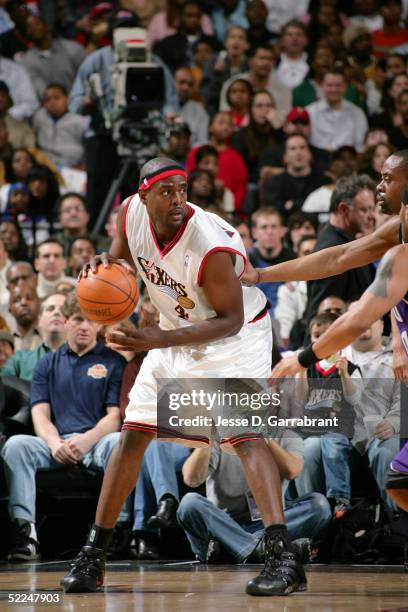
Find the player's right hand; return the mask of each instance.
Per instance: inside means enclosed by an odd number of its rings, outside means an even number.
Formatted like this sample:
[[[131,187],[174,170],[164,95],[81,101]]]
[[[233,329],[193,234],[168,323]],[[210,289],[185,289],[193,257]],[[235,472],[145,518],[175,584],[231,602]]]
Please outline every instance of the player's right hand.
[[[86,278],[89,272],[96,273],[98,265],[102,265],[106,268],[112,263],[118,264],[124,267],[134,275],[134,270],[125,259],[117,258],[113,256],[106,252],[104,252],[96,255],[90,259],[90,261],[85,264],[82,269],[78,276],[78,281],[82,278]]]

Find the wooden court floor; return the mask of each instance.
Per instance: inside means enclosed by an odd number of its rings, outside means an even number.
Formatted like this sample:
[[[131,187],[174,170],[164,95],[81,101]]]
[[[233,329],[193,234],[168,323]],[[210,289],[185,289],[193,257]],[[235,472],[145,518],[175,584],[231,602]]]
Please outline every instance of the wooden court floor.
[[[307,570],[309,587],[307,592],[284,597],[255,598],[245,595],[245,583],[253,576],[259,572],[260,566],[204,566],[193,563],[170,563],[162,562],[141,564],[123,561],[109,564],[105,590],[101,593],[82,595],[64,595],[59,587],[59,579],[65,572],[66,562],[30,564],[18,566],[0,565],[0,610],[21,611],[39,610],[107,612],[203,612],[254,611],[355,612],[408,612],[408,574],[401,567],[367,566],[340,567],[326,566],[310,566]],[[59,595],[60,603],[9,603],[9,594],[21,594]]]

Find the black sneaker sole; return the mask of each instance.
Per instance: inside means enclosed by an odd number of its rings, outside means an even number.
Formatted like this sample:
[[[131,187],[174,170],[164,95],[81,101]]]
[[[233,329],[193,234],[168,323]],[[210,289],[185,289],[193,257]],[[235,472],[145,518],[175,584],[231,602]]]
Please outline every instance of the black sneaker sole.
[[[100,592],[104,586],[97,586],[93,580],[77,579],[71,576],[66,576],[60,580],[60,584],[62,587],[65,593],[87,593]]]

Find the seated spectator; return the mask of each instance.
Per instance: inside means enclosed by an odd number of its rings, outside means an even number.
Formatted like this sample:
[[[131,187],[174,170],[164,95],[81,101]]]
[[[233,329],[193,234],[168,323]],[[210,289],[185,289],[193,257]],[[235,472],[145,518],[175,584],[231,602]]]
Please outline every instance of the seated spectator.
[[[219,154],[216,148],[211,145],[204,145],[197,150],[196,159],[197,169],[207,171],[211,173],[215,186],[215,201],[214,203],[227,213],[233,212],[235,209],[235,197],[231,190],[226,187],[224,182],[220,177]]]
[[[401,124],[402,120],[401,116],[397,107],[397,99],[402,92],[408,90],[408,75],[406,73],[397,75],[391,79],[384,89],[384,98],[383,103],[384,111],[373,118],[373,127],[379,129],[383,129],[388,134],[392,128]]]
[[[12,263],[8,256],[7,251],[2,240],[0,238],[0,305],[3,307],[8,305],[9,297],[9,291],[7,287],[7,273]]]
[[[249,71],[240,73],[232,77],[224,83],[221,90],[219,107],[221,111],[229,110],[228,104],[226,100],[226,93],[232,81],[238,78],[246,78],[251,84],[255,92],[259,90],[268,90],[275,101],[281,123],[282,124],[291,107],[291,94],[290,90],[279,82],[274,69],[275,51],[270,47],[259,47],[250,51],[249,58]]]
[[[28,283],[21,283],[10,291],[9,306],[9,310],[14,320],[13,328],[14,330],[14,336],[15,350],[33,350],[39,346],[42,342],[37,326],[40,302],[35,287]]]
[[[378,58],[382,58],[391,50],[396,47],[406,44],[408,41],[408,29],[401,27],[402,5],[401,0],[381,0],[379,12],[383,19],[383,27],[373,32],[373,39],[374,53]]]
[[[239,216],[234,216],[230,221],[230,223],[238,232],[244,244],[245,249],[248,254],[251,250],[253,246],[253,242],[251,234],[251,230],[248,222],[242,220]]]
[[[362,25],[372,32],[381,29],[383,25],[383,18],[379,13],[378,0],[353,0],[353,7],[352,14],[349,18],[349,21],[353,24]]]
[[[39,360],[45,355],[50,352],[54,352],[66,341],[65,316],[63,312],[66,296],[64,293],[52,293],[45,298],[40,305],[38,323],[37,327],[42,341],[35,349],[17,350],[2,368],[1,373],[2,376],[14,376],[26,380],[31,381],[34,368]]]
[[[408,89],[400,93],[396,102],[396,109],[401,117],[401,123],[397,126],[392,127],[388,132],[391,145],[398,150],[407,148],[408,144]]]
[[[191,133],[191,145],[194,146],[198,144],[206,142],[208,137],[208,129],[209,117],[202,103],[193,99],[195,85],[194,78],[191,68],[186,66],[178,68],[174,75],[175,84],[180,106],[179,117],[189,126]]]
[[[185,0],[180,7],[179,25],[176,33],[165,37],[155,43],[153,51],[168,67],[172,73],[179,68],[190,64],[192,59],[193,52],[192,47],[193,43],[198,40],[202,32],[201,25],[201,21],[203,14],[201,3],[196,0]]]
[[[322,84],[323,96],[321,100],[311,103],[307,107],[311,122],[311,136],[310,141],[313,145],[326,150],[333,150],[345,145],[353,146],[359,152],[363,150],[364,137],[368,127],[367,120],[362,110],[344,98],[346,90],[346,81],[343,72],[337,69],[332,69],[325,73]]]
[[[37,292],[40,299],[42,299],[55,290],[59,282],[65,281],[67,277],[64,272],[67,266],[67,262],[64,255],[63,245],[54,238],[49,238],[37,246],[34,263],[35,269],[37,272]],[[68,281],[71,279],[68,276]]]
[[[0,186],[4,185],[10,181],[11,173],[11,166],[12,148],[9,142],[7,128],[4,119],[0,119]]]
[[[163,152],[164,155],[174,160],[185,167],[191,147],[191,131],[189,125],[183,122],[174,121],[167,130],[167,137],[166,148]]]
[[[107,237],[107,244],[110,245],[113,240],[116,236],[117,232],[117,216],[119,211],[119,207],[115,207],[111,212],[105,225],[105,230]],[[103,248],[102,246],[98,246],[99,250],[107,250],[107,247]],[[96,244],[99,244],[98,240]]]
[[[158,530],[174,527],[177,523],[176,518],[176,513],[180,500],[179,488],[176,473],[181,471],[183,465],[190,453],[189,449],[176,443],[157,441],[152,441],[149,445],[143,458],[141,469],[136,485],[135,496],[135,514],[132,528],[132,535],[137,542],[135,556],[140,560],[153,560],[159,558],[158,543]]]
[[[228,29],[231,25],[238,26],[246,30],[248,27],[248,23],[245,14],[246,4],[245,0],[221,0],[212,11],[211,16],[212,21],[217,38],[222,42],[226,38]]]
[[[35,475],[38,470],[53,470],[82,463],[85,467],[104,469],[111,453],[119,437],[118,431],[120,426],[119,397],[120,385],[124,364],[123,358],[97,341],[97,324],[84,318],[74,297],[63,306],[66,319],[67,342],[55,352],[45,355],[37,364],[34,370],[31,388],[32,417],[36,436],[11,436],[2,451],[9,493],[9,513],[14,529],[14,538],[8,559],[16,561],[39,559],[39,545],[36,530],[35,504],[36,500]]]
[[[259,161],[260,169],[260,180],[262,184],[268,177],[283,171],[284,169],[285,135],[301,134],[308,140],[310,149],[313,157],[313,169],[320,172],[324,173],[327,169],[330,159],[330,154],[326,151],[310,144],[311,127],[309,115],[305,109],[300,107],[294,107],[288,114],[282,129],[283,135],[282,144],[278,144],[274,146],[267,147],[262,154]]]
[[[194,91],[195,99],[202,100],[199,91],[203,75],[204,66],[215,56],[221,45],[220,44],[215,37],[202,34],[194,43],[192,49],[193,53],[193,57],[191,69],[194,80]]]
[[[213,205],[216,201],[216,189],[214,175],[208,170],[197,168],[189,174],[188,181],[188,197],[189,201],[204,209]]]
[[[307,305],[307,285],[306,281],[292,281],[279,286],[277,294],[277,302],[274,314],[275,319],[279,322],[282,347],[288,348],[289,339],[292,329],[296,322],[302,319]],[[316,242],[316,238],[313,234],[307,235],[301,237],[297,244],[297,254],[300,258],[313,252]],[[301,343],[303,342],[304,332],[301,335]]]
[[[334,53],[326,46],[321,45],[316,47],[311,63],[310,71],[305,79],[292,91],[292,103],[294,107],[304,107],[323,97],[322,85],[324,76],[334,63]],[[347,88],[344,97],[348,101],[358,105],[360,101],[358,94],[354,86],[347,82]]]
[[[11,262],[6,274],[7,285],[7,289],[10,291],[21,284],[25,284],[27,283],[36,289],[37,283],[37,276],[31,264],[27,261],[17,261],[19,260]]]
[[[17,221],[13,220],[0,222],[0,239],[2,240],[8,254],[8,258],[12,261],[23,260],[28,260],[28,253],[27,246],[24,239],[21,228]]]
[[[17,120],[11,115],[9,111],[13,106],[13,101],[10,95],[9,87],[7,85],[4,81],[0,81],[0,117],[4,120],[8,134],[8,140],[13,149],[23,147],[27,147],[31,148],[35,146],[35,136],[29,124],[26,120]]]
[[[328,431],[316,438],[310,430],[302,430],[302,436],[309,436],[304,439],[305,465],[303,472],[296,480],[296,490],[301,496],[313,491],[325,494],[332,504],[334,518],[341,518],[350,509],[351,489],[350,459],[351,445],[349,438],[352,434],[354,423],[354,408],[361,399],[362,388],[361,371],[357,366],[341,354],[336,354],[330,360],[324,359],[296,376],[296,398],[305,402],[305,412],[311,414],[316,418],[326,418],[338,415],[339,427]],[[317,340],[332,324],[339,317],[333,314],[327,313],[315,316],[310,323],[310,334],[313,342]],[[320,452],[315,452],[318,447]]]
[[[385,476],[390,463],[399,450],[400,412],[401,401],[400,390],[400,384],[394,377],[392,366],[392,348],[383,345],[384,322],[380,320],[375,323],[347,348],[342,350],[342,354],[359,367],[365,382],[361,400],[355,407],[354,435],[352,441],[353,446],[362,454],[367,453],[370,468],[374,476],[385,504],[392,510],[397,509],[385,490]]]
[[[393,78],[402,74],[406,74],[407,68],[407,64],[405,56],[399,53],[388,53],[385,58],[385,75],[387,79]]]
[[[64,256],[68,257],[72,242],[75,238],[82,237],[91,238],[95,241],[99,251],[107,250],[113,237],[108,234],[108,238],[101,236],[94,236],[88,233],[89,216],[86,206],[86,200],[84,196],[75,192],[66,192],[58,199],[59,222],[63,230],[53,235],[54,238],[64,246]]]
[[[2,31],[0,37],[0,42],[2,55],[7,58],[13,59],[16,54],[26,51],[29,47],[29,43],[25,37],[25,21],[30,12],[28,6],[22,3],[18,1],[7,1],[7,11],[4,8],[0,9],[2,21]]]
[[[381,143],[385,144],[389,144],[389,139],[388,135],[385,130],[374,126],[369,129],[366,134],[364,142],[364,151],[369,147],[374,146]]]
[[[254,49],[260,46],[270,46],[275,37],[273,33],[269,29],[266,23],[266,21],[268,14],[268,8],[263,0],[252,0],[247,4],[246,11],[246,16],[249,26],[247,32],[250,49]]]
[[[239,26],[230,25],[224,44],[226,48],[215,55],[203,65],[202,72],[202,77],[200,85],[200,95],[202,96],[206,109],[211,116],[220,109],[220,95],[223,84],[235,75],[239,74],[248,69],[249,65],[246,56],[246,52],[248,48],[248,42],[246,30]]]
[[[76,166],[82,164],[84,160],[84,148],[83,141],[84,133],[89,123],[86,117],[68,111],[68,96],[64,87],[57,83],[51,83],[45,88],[42,100],[43,106],[36,113],[33,119],[33,125],[38,147],[44,151],[52,162],[59,166]]]
[[[390,144],[380,143],[374,146],[369,147],[360,155],[357,168],[358,174],[366,174],[376,182],[381,181],[381,169],[386,159],[393,153],[394,149]]]
[[[201,563],[219,563],[221,555],[227,553],[238,563],[261,563],[264,559],[264,552],[262,546],[264,527],[259,517],[259,511],[248,488],[242,467],[237,456],[221,452],[218,442],[214,441],[209,448],[195,450],[185,462],[182,471],[185,483],[193,489],[206,482],[207,497],[194,493],[189,493],[182,498],[177,514],[178,521],[187,534],[193,552]],[[278,434],[276,438],[267,440],[268,447],[276,462],[281,476],[285,524],[295,549],[299,538],[317,539],[321,531],[330,521],[330,510],[327,500],[321,495],[313,493],[293,501],[285,501],[285,492],[290,481],[301,472],[303,465],[303,450],[302,439],[287,430]]]
[[[42,215],[37,215],[31,211],[30,204],[30,192],[24,183],[14,183],[9,186],[8,195],[8,199],[5,211],[2,213],[1,218],[5,220],[9,219],[17,221],[22,230],[25,242],[29,246],[42,241],[48,237],[48,227],[41,227],[46,218]]]
[[[299,243],[304,236],[313,236],[316,238],[318,227],[318,223],[313,215],[307,214],[302,211],[298,211],[289,216],[288,222],[288,230],[286,236],[286,244],[295,254],[299,255]]]
[[[59,38],[54,39],[45,19],[36,15],[29,15],[25,21],[27,39],[32,43],[32,47],[21,57],[20,61],[29,74],[39,100],[43,96],[46,86],[51,83],[61,83],[68,92],[71,88],[77,71],[85,56],[85,50],[75,42],[67,39]]]
[[[275,105],[274,100],[268,90],[260,90],[252,98],[250,109],[250,120],[249,125],[241,129],[233,135],[232,144],[240,153],[245,163],[249,173],[249,179],[250,183],[257,184],[259,179],[260,169],[260,160],[263,154],[268,148],[275,149],[277,145],[283,142],[284,135],[280,127],[280,122]],[[236,83],[242,81],[234,81],[233,86]]]
[[[354,172],[347,158],[344,154],[344,148],[342,147],[332,154],[329,166],[325,173],[330,180],[330,182],[312,191],[306,198],[302,206],[302,211],[309,214],[318,215],[319,223],[324,223],[328,221],[330,216],[329,212],[332,193],[335,188],[337,180],[342,177],[348,176]]]
[[[55,176],[47,166],[39,165],[32,168],[26,176],[25,182],[31,194],[30,207],[30,213],[38,215],[43,215],[50,224],[52,232],[52,227],[56,212],[56,207],[59,196],[59,187]]]
[[[2,57],[0,65],[0,81],[5,82],[12,94],[13,105],[9,110],[10,115],[17,120],[30,119],[38,107],[39,103],[29,75],[23,66],[14,61]]]
[[[85,237],[76,237],[71,244],[69,254],[69,272],[71,277],[77,278],[84,265],[93,257],[96,255],[96,246],[92,239]]]
[[[282,30],[280,37],[280,46],[281,52],[278,61],[278,66],[276,71],[276,75],[280,82],[288,88],[292,90],[302,83],[309,71],[309,66],[307,62],[307,57],[306,48],[308,44],[308,40],[307,31],[305,25],[299,21],[293,20],[287,23]]]
[[[4,366],[10,359],[14,352],[14,338],[12,334],[8,331],[2,329],[0,332],[0,369],[4,367]]]
[[[24,182],[29,172],[33,167],[35,163],[33,155],[27,148],[18,148],[13,151],[11,156],[9,176],[8,177],[8,182],[0,188],[0,209],[2,213],[5,209],[8,201],[10,185],[14,183]]]
[[[251,84],[246,79],[236,79],[230,85],[226,93],[226,97],[230,110],[228,111],[233,121],[233,124],[236,129],[246,127],[249,122],[249,112],[253,95],[253,90]]]
[[[307,139],[300,134],[298,135],[294,134],[286,138],[284,159],[285,165],[285,171],[281,174],[268,178],[264,183],[261,196],[263,203],[268,206],[272,205],[279,210],[285,220],[295,211],[300,210],[306,197],[317,188],[331,181],[321,173],[312,170],[312,156]]]
[[[336,316],[340,316],[345,313],[347,309],[347,305],[345,301],[337,296],[333,295],[334,296],[329,296],[323,299],[320,303],[318,307],[317,314],[321,314],[328,313],[335,314]]]
[[[278,210],[272,207],[259,208],[251,217],[252,229],[252,234],[255,244],[249,254],[249,260],[254,267],[265,267],[293,259],[297,256],[292,251],[284,246],[283,239],[286,233],[286,229],[283,224],[282,216]],[[264,292],[270,304],[269,311],[272,317],[277,301],[277,291],[282,282],[273,282],[269,283],[260,283],[256,285]]]
[[[175,34],[180,23],[181,5],[177,0],[166,0],[166,7],[164,11],[157,12],[153,17],[149,24],[147,35],[149,42],[152,47],[160,40],[172,34]],[[205,34],[212,35],[214,31],[211,20],[207,15],[203,14],[200,23],[202,30]]]
[[[109,25],[113,15],[114,7],[112,3],[108,2],[100,2],[90,8],[86,16],[86,27],[77,29],[75,39],[77,43],[84,47],[86,54],[88,54],[103,46],[111,44],[111,38],[109,34]]]
[[[231,190],[234,195],[236,210],[239,210],[245,197],[248,180],[248,173],[244,162],[241,156],[235,149],[230,146],[233,130],[232,120],[228,113],[224,112],[218,112],[211,120],[209,128],[210,139],[208,143],[217,149],[219,157],[219,170],[217,178],[221,179],[226,187]],[[189,173],[196,165],[196,156],[199,150],[199,146],[191,150],[187,158],[186,168]]]

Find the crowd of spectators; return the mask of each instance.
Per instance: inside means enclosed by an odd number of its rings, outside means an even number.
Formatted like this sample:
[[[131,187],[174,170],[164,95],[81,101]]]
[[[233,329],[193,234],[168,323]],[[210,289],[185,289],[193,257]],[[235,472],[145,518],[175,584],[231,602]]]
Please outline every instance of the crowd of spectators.
[[[189,201],[228,220],[242,236],[251,264],[261,269],[370,234],[385,221],[375,208],[375,190],[385,160],[397,150],[408,149],[408,4],[407,0],[123,0],[116,2],[32,0],[0,2],[0,363],[2,375],[32,381],[33,422],[36,436],[10,437],[1,454],[8,487],[10,517],[16,530],[10,560],[31,560],[39,557],[35,512],[35,471],[74,464],[103,468],[116,441],[128,391],[144,357],[138,353],[118,356],[104,346],[104,332],[82,317],[72,296],[75,280],[84,263],[96,253],[107,250],[115,234],[117,206],[137,186],[137,178],[118,186],[103,233],[94,233],[94,224],[122,162],[105,115],[114,109],[110,69],[114,61],[112,38],[115,27],[145,27],[151,60],[163,68],[165,141],[152,143],[163,154],[183,165],[189,173]],[[397,512],[384,493],[384,473],[398,446],[400,396],[393,374],[389,332],[380,320],[332,362],[323,361],[301,379],[297,392],[309,410],[316,411],[313,379],[326,376],[337,380],[335,402],[353,415],[350,432],[340,437],[330,431],[319,439],[300,431],[298,437],[277,436],[269,446],[281,470],[289,531],[293,538],[307,537],[316,541],[327,524],[351,510],[353,497],[350,460],[353,449],[366,458],[386,507]],[[262,526],[247,499],[248,492],[239,462],[222,454],[218,447],[190,452],[154,441],[146,454],[135,495],[126,502],[112,546],[112,554],[123,552],[123,542],[132,543],[132,554],[141,559],[158,559],[158,530],[175,526],[176,516],[199,560],[212,562],[227,552],[231,561],[260,560],[259,535]],[[369,265],[321,281],[259,284],[268,298],[276,351],[297,350],[319,335],[364,292],[374,277],[375,266]],[[105,372],[95,400],[93,373],[80,392],[74,368],[88,368],[94,353]],[[151,325],[158,315],[146,296],[128,325]],[[176,474],[181,472],[186,485],[195,488],[207,482],[207,499],[192,492],[180,499]],[[105,107],[95,97],[88,79],[98,72]],[[384,384],[374,389],[367,381],[384,379]],[[58,372],[64,371],[65,383],[58,382]]]

